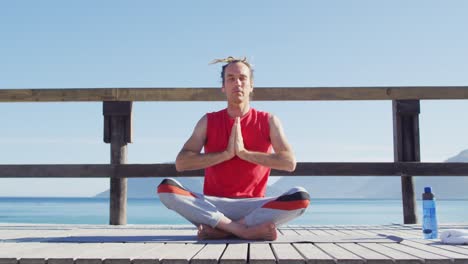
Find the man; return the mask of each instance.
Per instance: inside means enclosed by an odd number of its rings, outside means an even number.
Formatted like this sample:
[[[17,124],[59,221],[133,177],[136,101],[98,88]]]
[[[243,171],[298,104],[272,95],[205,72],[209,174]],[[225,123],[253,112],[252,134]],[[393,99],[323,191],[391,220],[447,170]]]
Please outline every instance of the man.
[[[253,89],[253,69],[245,58],[239,59],[229,57],[215,62],[226,62],[221,71],[222,83],[222,92],[226,95],[227,108],[220,111],[204,115],[196,125],[192,134],[176,158],[176,167],[177,171],[205,169],[204,194],[190,192],[174,179],[165,179],[158,187],[158,193],[161,200],[168,208],[177,212],[197,226],[199,239],[217,239],[234,236],[244,239],[276,240],[277,236],[276,226],[302,215],[309,203],[309,196],[305,189],[298,187],[292,189],[278,197],[264,198],[270,168],[287,171],[294,171],[296,163],[292,149],[286,139],[279,119],[273,115],[250,107],[250,99]]]

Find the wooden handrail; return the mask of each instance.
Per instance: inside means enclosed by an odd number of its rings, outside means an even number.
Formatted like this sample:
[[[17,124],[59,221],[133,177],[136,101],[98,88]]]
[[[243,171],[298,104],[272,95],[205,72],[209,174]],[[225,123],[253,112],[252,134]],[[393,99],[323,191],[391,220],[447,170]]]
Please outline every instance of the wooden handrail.
[[[104,126],[104,142],[111,144],[111,159],[113,164],[80,164],[0,165],[0,178],[19,178],[40,177],[63,178],[86,178],[107,177],[111,178],[111,200],[110,205],[111,215],[110,224],[125,224],[126,199],[126,177],[194,177],[203,175],[203,171],[176,172],[174,164],[126,164],[126,144],[132,141],[132,103],[140,101],[225,101],[226,99],[220,88],[97,88],[79,89],[0,89],[0,102],[103,102]],[[272,176],[316,176],[320,175],[339,176],[402,176],[402,192],[405,224],[417,223],[416,215],[414,186],[412,176],[468,176],[468,163],[432,163],[420,162],[419,127],[420,100],[461,99],[468,99],[468,86],[418,86],[408,87],[400,86],[395,87],[259,87],[254,89],[254,101],[294,101],[367,100],[391,100],[393,113],[394,157],[395,162],[323,162],[319,163],[307,162],[298,163],[295,172],[289,173],[272,170]]]
[[[225,96],[221,92],[219,88],[94,88],[84,89],[81,88],[77,89],[0,89],[0,102],[80,102],[123,101],[221,101],[225,100]],[[259,87],[254,89],[254,101],[299,101],[322,100],[399,100],[422,99],[426,100],[439,99],[468,99],[468,86],[449,86],[445,87],[423,86],[417,87],[289,87]]]
[[[196,177],[203,176],[204,171],[200,170],[180,172],[176,171],[174,164],[122,164],[118,165],[104,164],[37,164],[31,165],[0,165],[0,178],[96,178],[109,177],[124,178],[147,177]],[[295,172],[287,172],[272,170],[271,176],[468,176],[468,163],[407,162],[302,162],[298,162]]]

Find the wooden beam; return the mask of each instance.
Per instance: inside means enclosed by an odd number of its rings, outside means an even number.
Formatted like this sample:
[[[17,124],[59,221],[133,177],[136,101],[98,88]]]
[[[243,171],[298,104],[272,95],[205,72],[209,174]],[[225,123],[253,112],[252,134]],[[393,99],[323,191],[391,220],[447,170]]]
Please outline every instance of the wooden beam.
[[[76,89],[0,89],[0,102],[86,102],[117,101],[224,101],[225,97],[220,90],[220,88],[90,88],[88,89],[82,88]],[[441,99],[468,99],[468,86],[419,86],[417,87],[258,87],[254,89],[254,100],[259,101],[298,101],[321,100],[398,100]]]
[[[122,117],[124,124],[123,123],[124,128],[123,132],[124,136],[124,143],[132,143],[132,129],[133,125],[132,110],[133,102],[129,101],[114,101],[110,102],[106,100],[103,104],[104,127],[103,132],[103,139],[105,143],[111,143],[112,125],[111,120],[116,118],[118,119]]]
[[[159,177],[198,177],[203,176],[204,170],[177,172],[174,164],[164,164],[123,164],[119,165],[101,164],[60,164],[52,165],[48,164],[28,165],[0,165],[0,178],[101,178],[114,177],[118,178]],[[318,163],[308,162],[299,162],[294,172],[287,172],[272,170],[271,176],[410,176],[468,176],[468,163],[446,163],[390,162],[322,162]]]
[[[127,163],[127,143],[131,140],[125,136],[128,130],[127,126],[131,124],[132,102],[125,101],[121,102],[113,102],[105,101],[103,104],[103,114],[105,118],[104,126],[110,125],[109,128],[104,127],[104,137],[106,142],[106,131],[108,134],[107,139],[110,143],[110,159],[112,165],[119,165]],[[114,177],[115,173],[110,179],[110,212],[109,225],[123,225],[127,224],[127,216],[126,212],[127,206],[127,178],[123,177]],[[115,169],[113,172],[116,173]]]
[[[115,171],[115,166],[107,164],[33,164],[26,164],[22,165],[0,165],[0,178],[72,178],[100,178],[111,177]]]
[[[396,100],[392,102],[393,112],[394,158],[394,162],[419,162],[420,160],[419,120],[420,108],[420,104],[419,100]],[[406,174],[405,177],[401,177],[402,196],[404,223],[407,224],[417,224],[416,201],[414,186],[414,181],[410,174]]]

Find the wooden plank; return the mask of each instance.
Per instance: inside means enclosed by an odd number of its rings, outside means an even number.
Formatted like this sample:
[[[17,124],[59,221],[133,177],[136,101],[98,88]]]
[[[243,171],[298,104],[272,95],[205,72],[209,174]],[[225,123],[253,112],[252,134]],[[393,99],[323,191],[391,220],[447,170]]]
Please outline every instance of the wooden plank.
[[[190,263],[193,264],[217,264],[219,261],[223,253],[227,246],[226,244],[207,244],[196,256],[192,258]]]
[[[13,243],[3,242],[1,243],[0,244],[0,259],[20,258],[25,257],[30,257],[31,255],[30,251],[31,252],[41,252],[42,248],[46,247],[45,246],[44,244],[36,242]],[[37,257],[37,255],[34,256]]]
[[[315,234],[315,235],[327,237],[331,237],[329,236],[333,235],[326,230],[317,230],[319,229],[311,231]]]
[[[113,102],[105,101],[103,104],[104,126],[104,130],[103,137],[105,143],[111,143],[111,132],[114,130],[111,128],[112,120],[118,117],[122,119],[123,127],[122,132],[124,136],[124,142],[128,143],[132,142],[132,102],[124,101],[117,102]]]
[[[334,236],[347,236],[347,234],[339,230],[326,230],[326,232]]]
[[[443,256],[450,258],[454,260],[454,263],[467,264],[468,262],[468,254],[457,253],[440,248],[435,247],[428,245],[426,245],[411,241],[407,240],[403,240],[401,244],[429,252]]]
[[[273,251],[275,255],[278,260],[277,263],[280,264],[304,264],[305,260],[294,247],[290,244],[273,244],[275,243],[271,244]]]
[[[91,88],[87,89],[80,88],[76,89],[0,89],[0,102],[67,102],[100,101],[225,101],[225,97],[222,93],[219,88]],[[398,100],[421,99],[468,99],[468,87],[464,86],[420,86],[404,87],[255,87],[255,101],[274,101],[278,100],[282,101],[309,100]]]
[[[14,258],[0,258],[0,264],[18,264],[18,259]]]
[[[422,238],[423,234],[422,228],[417,228],[419,229],[408,230],[410,229],[406,230],[401,230],[406,232],[408,232],[406,233],[413,234],[415,236],[416,236],[420,235]]]
[[[174,164],[123,164],[119,165],[103,164],[40,164],[36,165],[28,164],[22,165],[0,165],[0,178],[33,178],[37,177],[58,178],[93,178],[108,177],[112,176],[118,178],[147,177],[199,177],[204,175],[203,170],[176,172]],[[468,163],[434,163],[402,162],[393,163],[373,162],[365,162],[361,163],[355,162],[323,162],[319,163],[309,162],[302,162],[297,164],[295,172],[284,172],[273,170],[271,176],[367,176],[371,175],[378,176],[398,176],[402,175],[425,176],[464,176],[468,175]]]
[[[136,255],[144,257],[145,251],[152,251],[163,246],[159,243],[148,244],[118,243],[70,243],[68,253],[70,257],[76,259],[75,263],[85,263],[99,261],[103,261],[107,263],[112,263],[116,262],[121,263],[128,263]],[[152,253],[151,258],[157,259]],[[68,244],[67,242],[62,244]]]
[[[297,236],[298,234],[299,233],[295,231],[290,229],[280,229],[279,231],[284,235],[292,235]]]
[[[361,264],[365,263],[365,260],[355,254],[352,253],[342,248],[335,244],[329,243],[316,243],[315,245],[326,253],[334,258],[338,264]]]
[[[393,230],[389,231],[390,234],[401,237],[407,239],[415,239],[422,238],[423,236],[422,231],[418,231],[417,233],[411,232],[408,231],[410,230]]]
[[[127,178],[120,178],[110,177],[110,187],[109,208],[110,212],[109,217],[109,225],[125,225],[127,222]],[[125,141],[125,116],[112,116],[110,121],[111,127],[110,160],[112,165],[119,165],[127,163],[127,144]],[[121,102],[109,102],[106,104],[119,103],[123,103]]]
[[[467,255],[468,255],[468,247],[461,246],[449,245],[438,243],[439,244],[435,244],[431,245],[431,246],[440,248],[446,250],[462,254]]]
[[[372,235],[372,234],[380,236],[386,235],[384,236],[394,236],[396,235],[392,232],[395,230],[389,229],[383,229],[373,228],[375,229],[359,230],[360,233]]]
[[[374,230],[369,230],[370,233],[375,233],[373,234],[377,235],[394,236],[404,238],[409,238],[408,234],[400,232],[398,231],[400,230],[390,229],[376,229]],[[414,238],[415,237],[411,235],[411,237],[412,237]]]
[[[21,264],[45,264],[46,262],[46,260],[42,258],[23,258],[19,259],[18,263]]]
[[[365,259],[367,264],[393,264],[393,260],[389,257],[376,252],[376,251],[369,249],[357,244],[353,243],[341,243],[337,245],[359,256],[364,259]]]
[[[0,258],[0,264],[18,264],[18,260],[15,258]]]
[[[442,256],[432,253],[415,248],[400,244],[396,244],[396,243],[392,244],[388,243],[389,244],[385,244],[385,246],[402,252],[413,255],[422,259],[424,259],[426,264],[447,264],[451,263],[451,259],[447,257]]]
[[[380,253],[381,254],[385,255],[393,259],[396,264],[419,264],[423,263],[423,260],[415,256],[390,248],[386,247],[382,244],[372,243],[362,243],[361,246]]]
[[[385,232],[389,230],[390,229],[385,229],[382,227],[364,227],[356,230],[358,232],[365,234],[371,234],[371,233],[375,234]]]
[[[394,100],[392,105],[393,107],[393,121],[394,155],[394,161],[403,162],[420,162],[419,121],[419,112],[420,114],[419,100]],[[416,209],[416,200],[414,190],[414,182],[411,176],[401,178],[403,210],[404,224],[414,224],[417,222]]]
[[[31,257],[35,257],[35,258],[39,257],[47,259],[47,264],[74,264],[74,258],[73,253],[78,245],[74,244],[58,243],[43,243],[45,247],[41,247],[39,251],[34,253]],[[80,250],[84,249],[80,246]]]
[[[134,229],[130,228],[128,229],[124,228],[120,229],[105,229],[105,225],[102,229],[78,229],[74,231],[72,236],[77,237],[79,243],[79,238],[95,237],[102,240],[108,240],[103,242],[115,241],[120,242],[162,242],[160,241],[154,241],[153,238],[163,237],[174,238],[187,236],[187,239],[195,239],[195,237],[191,238],[188,236],[195,236],[196,232],[195,230],[187,229],[188,230],[166,229],[159,229],[155,228],[151,229]]]
[[[368,232],[369,233],[364,232],[360,232],[360,230],[343,230],[345,229],[341,230],[345,235],[357,237],[361,236],[368,236],[373,238],[376,237],[376,234]]]
[[[249,247],[249,263],[254,264],[276,264],[276,259],[272,250],[270,246],[270,244],[250,244]]]
[[[112,248],[112,252],[103,260],[104,264],[126,264],[130,263],[135,264],[159,264],[159,260],[157,257],[159,251],[160,253],[163,247],[164,249],[164,243],[118,243]]]
[[[79,244],[57,243],[40,243],[40,245],[34,245],[34,243],[16,243],[16,247],[11,250],[8,250],[9,254],[15,254],[20,263],[36,264],[46,262],[64,264],[76,263],[80,264],[87,263],[100,263],[102,262],[112,264],[130,264],[131,262],[130,250],[133,248],[134,250],[142,250],[144,247],[140,244],[130,245],[126,245],[122,243],[89,243]],[[153,248],[158,245],[154,245]]]
[[[305,236],[315,235],[315,233],[313,233],[313,231],[309,229],[298,229],[294,231],[296,232],[300,235],[307,235]]]
[[[97,264],[101,263],[116,264],[130,264],[132,259],[139,258],[137,262],[139,264],[158,264],[157,254],[153,251],[164,244],[153,243],[149,244],[137,243],[64,243],[47,243],[43,249],[42,247],[40,252],[35,252],[33,256],[41,256],[48,259],[47,263],[69,263],[68,260],[71,259],[72,263],[75,258],[75,264]]]
[[[188,264],[192,258],[202,249],[204,245],[200,244],[166,244],[159,250],[163,252],[163,257],[160,258],[160,263],[165,264]]]
[[[20,243],[22,244],[14,243],[0,243],[0,264],[18,264],[22,259],[23,263],[27,261],[34,263],[44,263],[46,258],[38,258],[32,259],[28,253],[38,251],[35,249],[39,249],[44,246],[40,243]],[[24,258],[26,257],[30,260]]]
[[[85,258],[81,259],[77,259],[75,260],[75,264],[102,264],[102,260],[100,259],[92,259]]]
[[[104,259],[102,263],[105,264],[131,264],[131,260],[130,260],[126,258],[122,259]]]
[[[324,252],[316,246],[310,243],[294,243],[293,245],[298,251],[306,260],[307,264],[334,264],[335,262],[333,258],[329,255]]]
[[[114,173],[114,166],[107,164],[84,164],[78,165],[74,164],[46,165],[0,165],[0,178],[25,178],[38,177],[61,178],[86,178],[109,177]]]
[[[423,236],[422,230],[398,230],[398,234],[405,237],[406,238],[422,238]]]
[[[407,239],[414,239],[418,237],[416,237],[412,235],[410,236],[404,233],[399,232],[398,230],[390,229],[381,230],[375,229],[377,230],[370,230],[375,233],[376,233],[377,236],[383,236],[396,241]]]
[[[40,242],[46,240],[48,236],[61,237],[65,237],[70,235],[72,231],[64,229],[52,230],[48,229],[44,230],[38,229],[28,229],[24,230],[0,230],[0,239],[6,242],[11,242],[24,241],[26,237],[34,241],[28,241],[31,242]]]
[[[220,264],[243,264],[247,263],[248,257],[248,244],[243,243],[245,244],[229,244],[226,249],[220,260]]]
[[[137,258],[139,259],[134,259],[132,260],[132,264],[158,264],[159,262],[159,260],[158,259],[142,258]]]

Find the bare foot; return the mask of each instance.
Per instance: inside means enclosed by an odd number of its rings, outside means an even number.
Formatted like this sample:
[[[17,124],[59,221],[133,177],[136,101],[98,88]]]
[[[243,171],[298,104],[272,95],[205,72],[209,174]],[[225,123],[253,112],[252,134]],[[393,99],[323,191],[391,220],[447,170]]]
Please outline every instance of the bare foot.
[[[213,228],[207,225],[201,224],[203,225],[199,225],[198,228],[197,236],[199,240],[214,239],[221,239],[226,238],[231,236],[233,235],[229,233],[219,229]]]
[[[254,226],[248,227],[247,228],[245,234],[242,235],[242,238],[254,240],[265,240],[272,241],[277,239],[277,231],[276,227],[274,223],[265,223]]]

